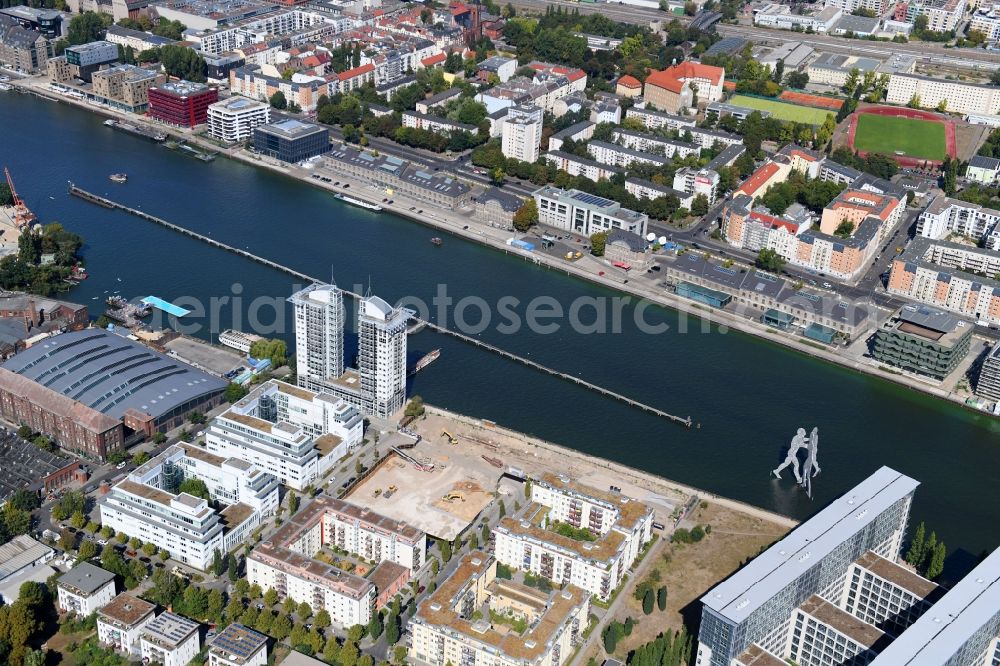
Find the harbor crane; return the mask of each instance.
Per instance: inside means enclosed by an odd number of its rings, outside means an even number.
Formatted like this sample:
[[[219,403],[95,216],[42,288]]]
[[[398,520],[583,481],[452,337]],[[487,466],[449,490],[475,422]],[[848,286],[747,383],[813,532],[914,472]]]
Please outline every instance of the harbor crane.
[[[23,229],[36,220],[36,216],[29,210],[17,193],[9,169],[5,166],[4,171],[7,183],[13,200],[14,214],[14,222],[19,229]]]

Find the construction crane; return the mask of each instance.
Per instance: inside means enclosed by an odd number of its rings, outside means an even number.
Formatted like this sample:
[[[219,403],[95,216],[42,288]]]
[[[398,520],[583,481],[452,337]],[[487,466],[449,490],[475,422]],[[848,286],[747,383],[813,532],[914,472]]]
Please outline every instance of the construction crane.
[[[16,192],[9,169],[5,166],[4,171],[9,189],[12,197],[15,211],[14,214],[14,222],[19,229],[23,229],[36,220],[36,216],[30,211]]]

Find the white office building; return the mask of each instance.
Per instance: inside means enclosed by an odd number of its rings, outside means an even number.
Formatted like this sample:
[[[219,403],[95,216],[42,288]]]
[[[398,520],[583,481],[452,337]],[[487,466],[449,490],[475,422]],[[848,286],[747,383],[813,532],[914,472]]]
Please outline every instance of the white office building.
[[[214,139],[228,143],[234,143],[246,140],[252,137],[254,128],[260,125],[270,124],[270,104],[264,102],[241,97],[235,96],[209,105],[207,112],[207,123],[210,136]]]
[[[103,644],[134,657],[140,654],[139,638],[142,630],[156,617],[156,606],[127,592],[123,592],[98,611],[97,622],[98,639]]]
[[[588,236],[598,232],[618,228],[642,236],[646,234],[649,216],[624,208],[617,202],[577,190],[564,190],[550,186],[545,186],[533,193],[539,212],[539,223]]]
[[[651,539],[652,510],[645,504],[616,493],[600,491],[574,482],[565,477],[546,475],[533,483],[531,502],[517,516],[504,518],[494,531],[496,559],[505,565],[543,576],[557,583],[574,585],[607,600],[618,586],[645,544]],[[595,538],[591,541],[579,540],[559,534],[555,529],[561,523],[576,529],[588,529]]]
[[[356,408],[346,402],[327,393],[319,393],[271,379],[261,385],[211,421],[206,432],[206,449],[216,455],[242,459],[273,476],[292,489],[301,490],[323,478],[337,462],[360,444],[363,433],[363,418]]]
[[[208,662],[209,666],[266,666],[268,657],[267,652],[268,637],[241,624],[235,623],[229,625],[212,639],[208,654],[209,658]]]
[[[276,512],[278,505],[278,480],[243,459],[217,455],[193,445],[181,443],[173,446],[133,471],[100,500],[101,521],[103,525],[168,551],[172,557],[197,569],[206,570],[211,564],[216,552],[226,553],[243,543],[262,521]],[[185,479],[200,479],[206,484],[211,499],[226,505],[220,513],[211,508],[208,500],[178,490]]]
[[[525,162],[533,163],[537,161],[542,132],[543,112],[538,106],[514,106],[509,108],[502,130],[502,152],[505,157],[512,158]]]
[[[144,663],[158,663],[164,666],[185,666],[200,652],[200,641],[199,624],[185,617],[169,612],[164,612],[146,625],[140,633],[140,651]]]
[[[71,612],[81,617],[89,616],[110,602],[115,596],[115,575],[88,562],[81,562],[68,572],[59,578],[57,584],[57,600],[60,611]]]
[[[836,655],[837,639],[831,649],[827,643],[807,644],[803,632],[807,623],[811,623],[816,640],[829,638],[829,630],[818,625],[843,627],[839,632],[845,642],[850,636],[859,654],[875,648],[880,637],[846,630],[858,618],[835,605],[843,596],[852,564],[869,551],[892,561],[896,560],[905,534],[912,498],[918,482],[887,467],[882,467],[702,597],[702,613],[696,664],[700,666],[728,666],[751,661],[749,651],[763,651],[778,659],[789,658],[794,646],[797,664],[843,663],[832,658],[822,661],[832,648]],[[812,599],[816,594],[826,606]]]

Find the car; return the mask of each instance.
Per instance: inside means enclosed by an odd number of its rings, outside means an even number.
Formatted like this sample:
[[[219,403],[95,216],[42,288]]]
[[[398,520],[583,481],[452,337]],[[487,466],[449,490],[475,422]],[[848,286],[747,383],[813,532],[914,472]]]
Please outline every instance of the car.
[[[84,491],[87,494],[94,492],[96,490],[96,486],[92,484],[92,485],[87,486]]]
[[[123,469],[127,464],[127,462],[125,461],[123,461],[116,465],[116,469]]]
[[[105,539],[102,538],[97,540],[97,544],[101,546],[103,546],[107,545],[108,541]]]
[[[650,270],[655,271],[660,271],[661,269],[660,265],[658,264],[654,264],[651,268]]]
[[[827,282],[823,282],[823,284],[822,286],[827,289],[832,289],[833,287],[833,285],[831,283]]]
[[[469,229],[469,225],[464,225],[463,228],[463,230],[467,230]]]

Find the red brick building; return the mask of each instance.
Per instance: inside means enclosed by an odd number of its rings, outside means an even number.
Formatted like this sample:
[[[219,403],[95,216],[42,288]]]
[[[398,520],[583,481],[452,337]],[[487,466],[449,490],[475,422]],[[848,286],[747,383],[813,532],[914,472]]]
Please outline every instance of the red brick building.
[[[207,122],[207,107],[218,100],[218,89],[203,84],[184,81],[166,83],[160,86],[151,87],[148,92],[149,100],[148,115],[167,124],[184,127],[190,127]]]

